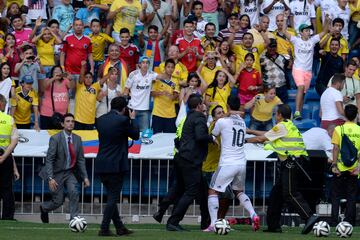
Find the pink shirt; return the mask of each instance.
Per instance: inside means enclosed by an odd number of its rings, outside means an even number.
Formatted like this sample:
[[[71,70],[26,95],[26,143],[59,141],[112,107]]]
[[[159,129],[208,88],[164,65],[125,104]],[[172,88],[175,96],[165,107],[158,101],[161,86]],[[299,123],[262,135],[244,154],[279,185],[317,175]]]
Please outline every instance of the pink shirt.
[[[68,90],[69,90],[67,86],[67,85],[69,81],[68,79],[64,79],[59,86],[57,83],[54,83],[54,90],[53,95],[54,101],[55,111],[60,113],[64,115],[64,114],[68,112],[69,101]],[[43,116],[51,117],[53,115],[53,111],[51,97],[51,84],[45,91],[40,110],[40,114]],[[44,80],[48,82],[48,79]]]
[[[24,29],[20,31],[16,30],[11,33],[14,34],[16,41],[15,45],[18,46],[23,44],[23,42],[26,42],[31,43],[30,39],[29,39],[32,32],[32,29],[30,28],[24,28]]]
[[[203,12],[206,13],[215,13],[213,12],[217,11],[218,5],[218,0],[200,0],[203,4]]]

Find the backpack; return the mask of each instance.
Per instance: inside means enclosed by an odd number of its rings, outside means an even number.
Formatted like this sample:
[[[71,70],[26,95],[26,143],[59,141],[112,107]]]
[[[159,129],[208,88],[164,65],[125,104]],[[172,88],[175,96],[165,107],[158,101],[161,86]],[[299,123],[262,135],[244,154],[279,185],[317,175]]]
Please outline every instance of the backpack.
[[[341,161],[345,167],[350,167],[354,165],[358,158],[358,151],[351,140],[349,138],[345,133],[344,135],[344,129],[342,125],[341,128],[341,138],[342,136],[341,143],[341,147],[340,151],[341,155]]]

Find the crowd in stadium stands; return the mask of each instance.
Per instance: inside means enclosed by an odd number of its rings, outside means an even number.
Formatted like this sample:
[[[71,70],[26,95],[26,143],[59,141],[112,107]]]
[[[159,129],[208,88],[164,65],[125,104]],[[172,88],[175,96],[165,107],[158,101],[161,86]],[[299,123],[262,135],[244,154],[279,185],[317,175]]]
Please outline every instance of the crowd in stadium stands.
[[[129,96],[129,108],[136,110],[136,119],[139,123],[141,132],[151,127],[154,132],[176,132],[175,121],[180,108],[185,106],[190,93],[201,94],[210,112],[219,104],[227,112],[226,101],[231,94],[238,94],[248,127],[257,130],[269,130],[273,125],[273,111],[277,104],[290,103],[297,125],[309,128],[319,125],[320,121],[306,126],[306,121],[321,118],[321,127],[343,124],[344,120],[344,105],[353,104],[360,108],[360,65],[359,61],[360,47],[360,1],[356,0],[146,0],[0,0],[0,62],[0,91],[8,100],[7,112],[14,117],[18,129],[57,129],[56,117],[72,111],[75,115],[76,129],[84,130],[94,129],[96,119],[110,110],[110,101],[117,96]],[[345,73],[345,84],[331,81],[333,74]],[[307,104],[307,92],[312,94],[311,104]]]

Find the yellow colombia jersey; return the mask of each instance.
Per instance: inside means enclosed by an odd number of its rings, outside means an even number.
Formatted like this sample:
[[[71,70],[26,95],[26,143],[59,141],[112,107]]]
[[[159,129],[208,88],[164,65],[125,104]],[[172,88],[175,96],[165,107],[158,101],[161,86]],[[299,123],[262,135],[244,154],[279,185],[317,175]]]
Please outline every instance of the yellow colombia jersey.
[[[227,100],[231,93],[231,88],[229,83],[228,83],[222,88],[216,87],[216,92],[214,98],[213,96],[214,88],[208,88],[205,95],[210,97],[210,102],[217,102],[217,104],[215,105],[211,105],[209,109],[209,112],[212,112],[213,108],[215,108],[216,105],[218,105],[222,106],[225,112],[227,112]]]
[[[94,61],[103,61],[104,59],[104,51],[107,43],[114,43],[114,39],[108,35],[104,33],[98,33],[100,34],[93,36],[95,35],[91,34],[89,36],[91,40],[92,46],[92,53]]]
[[[209,51],[215,51],[216,49],[216,41],[213,39],[208,40],[211,42],[205,47],[204,48],[205,44],[205,43],[208,39],[205,36],[201,38],[201,46],[203,47],[204,51],[204,55]]]
[[[162,95],[154,97],[154,105],[152,113],[155,117],[156,116],[164,118],[175,118],[176,116],[175,105],[175,101],[170,99],[169,97]],[[158,79],[154,82],[153,86],[152,91],[161,91],[166,92],[172,94],[175,92],[179,92],[179,85],[177,84],[171,80],[167,81]]]
[[[276,96],[275,97],[271,102],[266,102],[263,94],[258,94],[262,97],[256,102],[251,115],[252,115],[252,117],[259,121],[267,121],[271,119],[272,119],[273,111],[276,105],[280,104],[281,100]]]
[[[215,75],[217,71],[222,69],[223,68],[219,66],[215,66],[215,68],[213,69],[207,68],[209,67],[204,66],[201,71],[200,73],[202,77],[206,82],[209,85],[213,82]]]
[[[212,144],[208,144],[208,154],[205,161],[203,162],[202,171],[205,172],[215,172],[218,166],[219,161],[220,157],[220,149],[218,145],[216,144],[210,143]],[[209,129],[209,133],[211,133],[215,125],[215,121],[213,121],[210,125]],[[221,139],[219,135],[217,138],[219,144]]]
[[[343,54],[347,54],[349,53],[349,49],[347,40],[345,40],[343,36],[341,36],[340,41],[340,49],[338,51],[338,55],[341,56]],[[330,52],[330,43],[333,37],[330,37],[326,43],[326,44],[323,49],[327,52]],[[321,41],[325,39],[327,37],[325,36],[324,36]]]
[[[49,42],[45,42],[41,39],[38,40],[36,44],[36,47],[38,55],[40,59],[41,64],[44,66],[53,66],[55,65],[54,52],[55,38],[51,38]]]
[[[115,32],[119,33],[121,28],[128,28],[130,32],[131,37],[132,36],[134,35],[135,25],[139,15],[140,11],[142,11],[142,7],[140,1],[137,0],[130,3],[125,0],[117,0],[112,3],[110,10],[112,13],[121,7],[123,7],[122,11],[117,13],[115,18],[113,27]]]
[[[5,44],[4,37],[5,39],[5,35],[4,32],[0,30],[0,50],[4,48]]]
[[[75,121],[85,124],[94,124],[95,122],[96,110],[96,99],[98,92],[99,94],[100,86],[100,82],[95,82],[97,83],[93,83],[88,89],[84,84],[85,83],[78,83],[76,87],[75,112],[74,110],[75,116]]]
[[[273,33],[277,42],[277,52],[282,55],[288,55],[288,49],[290,48],[292,52],[292,56],[294,56],[294,47],[292,43],[284,36],[283,36],[276,31],[273,32]],[[296,36],[295,31],[294,31],[289,28],[288,27],[287,32],[293,36]]]
[[[184,82],[186,83],[188,75],[188,71],[185,65],[180,62],[177,62],[175,66],[175,69],[172,75],[172,81],[179,85],[180,82]],[[159,67],[160,72],[163,73],[165,70],[165,62],[162,62]]]
[[[14,115],[14,119],[16,124],[27,124],[31,123],[31,111],[33,106],[38,106],[39,102],[37,94],[34,90],[31,90],[26,96],[22,91],[22,87],[20,86],[16,88],[15,93],[15,99],[11,98],[11,106],[16,108]]]
[[[244,59],[247,53],[253,53],[255,58],[254,64],[253,67],[260,73],[261,73],[260,58],[260,56],[265,49],[264,50],[264,45],[259,45],[251,47],[253,48],[247,49],[245,48],[241,45],[233,45],[232,50],[235,53],[236,57],[236,65],[237,71],[241,63],[244,62]]]
[[[334,131],[332,138],[332,144],[334,144],[338,145],[341,150],[341,143],[342,139],[341,134],[341,128],[343,128],[343,131],[353,143],[357,150],[358,150],[358,154],[360,154],[360,126],[352,122],[346,122],[345,124],[341,126],[337,126]],[[338,161],[337,160],[337,165],[338,169],[342,172],[349,170],[353,170],[358,164],[358,161],[354,166],[348,167],[344,166],[341,161]],[[342,159],[341,158],[340,150],[339,151],[339,153],[338,160]]]

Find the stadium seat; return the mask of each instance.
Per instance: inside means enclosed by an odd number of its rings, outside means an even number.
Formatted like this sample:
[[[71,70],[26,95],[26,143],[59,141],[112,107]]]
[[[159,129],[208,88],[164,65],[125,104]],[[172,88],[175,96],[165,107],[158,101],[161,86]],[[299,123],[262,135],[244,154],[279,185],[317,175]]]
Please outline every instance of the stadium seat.
[[[295,102],[297,91],[297,89],[291,89],[287,91],[288,93],[288,102]]]
[[[320,126],[321,119],[320,118],[320,106],[313,106],[312,111],[312,119],[316,121],[318,126]]]
[[[293,121],[294,123],[301,132],[309,130],[309,129],[317,126],[317,122],[315,120],[311,119],[303,119],[299,121],[295,120]]]
[[[309,105],[305,104],[303,107],[301,114],[302,112],[302,118],[305,119],[311,119],[312,107],[313,106]]]
[[[315,89],[310,89],[306,92],[304,102],[307,103],[309,101],[318,101],[320,100],[320,96],[318,94]]]

